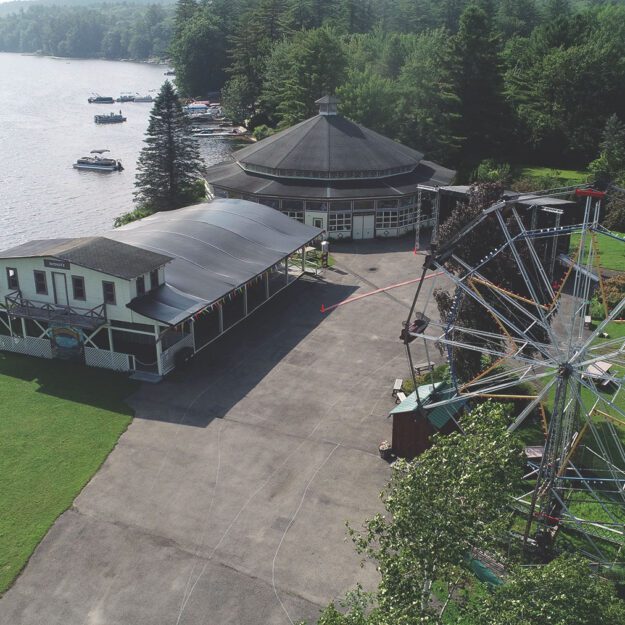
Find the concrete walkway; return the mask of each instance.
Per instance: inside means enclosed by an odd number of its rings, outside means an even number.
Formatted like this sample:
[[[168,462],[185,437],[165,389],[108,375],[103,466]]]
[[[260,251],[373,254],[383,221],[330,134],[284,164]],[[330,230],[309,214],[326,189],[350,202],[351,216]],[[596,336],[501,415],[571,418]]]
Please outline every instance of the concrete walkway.
[[[345,298],[418,276],[422,258],[413,255],[408,241],[348,243],[335,252],[338,266],[321,281],[309,277],[300,281],[194,361],[190,367],[156,386],[146,384],[132,400],[137,416],[104,465],[41,543],[21,576],[0,601],[1,625],[172,625],[187,624],[288,625],[304,618],[314,622],[321,608],[360,581],[371,587],[377,579],[372,565],[362,568],[344,529],[346,519],[356,526],[381,508],[378,495],[389,475],[389,466],[377,456],[377,443],[390,438],[391,423],[386,417],[393,404],[390,394],[394,378],[407,376],[406,359],[398,337],[413,291],[412,286],[367,298],[323,315],[318,310]]]

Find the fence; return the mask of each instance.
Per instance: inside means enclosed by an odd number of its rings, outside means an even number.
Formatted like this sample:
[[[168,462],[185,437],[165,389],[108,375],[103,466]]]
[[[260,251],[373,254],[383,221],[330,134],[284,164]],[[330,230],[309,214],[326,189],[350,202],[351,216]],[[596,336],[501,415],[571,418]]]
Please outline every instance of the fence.
[[[51,359],[53,357],[52,352],[51,344],[48,339],[44,339],[32,337],[15,337],[0,335],[0,350],[8,351],[32,356]]]
[[[88,366],[103,368],[125,372],[134,370],[134,359],[128,354],[103,350],[87,347],[84,348],[85,362]]]
[[[162,352],[161,360],[162,364],[162,374],[165,375],[175,368],[175,355],[181,348],[189,347],[193,350],[194,347],[192,334],[188,334],[181,340],[176,343],[168,349]]]

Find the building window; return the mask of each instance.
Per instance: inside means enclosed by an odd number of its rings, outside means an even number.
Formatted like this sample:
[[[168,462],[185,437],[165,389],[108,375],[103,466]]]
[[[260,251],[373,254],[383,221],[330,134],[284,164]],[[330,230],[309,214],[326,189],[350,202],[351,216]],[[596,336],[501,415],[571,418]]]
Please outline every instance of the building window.
[[[415,196],[405,196],[401,198],[400,199],[400,206],[409,206],[414,204],[415,202]]]
[[[352,217],[351,213],[329,213],[329,232],[341,232],[350,231],[352,227]]]
[[[7,276],[8,289],[19,289],[19,284],[17,270],[16,268],[6,268]]]
[[[304,223],[304,214],[303,212],[293,211],[282,211],[283,214],[302,223]]]
[[[37,294],[42,294],[47,295],[48,293],[47,283],[46,272],[37,270],[34,270],[35,290]]]
[[[159,274],[158,269],[157,269],[150,272],[150,286],[151,290],[158,288],[159,284]]]
[[[335,201],[330,203],[330,211],[351,211],[351,201]]]
[[[102,281],[103,291],[103,299],[105,304],[110,304],[115,305],[116,303],[115,288],[115,284],[112,282]]]
[[[371,200],[354,200],[354,211],[370,211],[374,209],[374,202]]]
[[[377,203],[377,209],[397,208],[398,204],[398,200],[394,199],[387,199],[385,200],[378,200]]]
[[[80,276],[71,276],[73,295],[74,300],[82,301],[86,301],[86,294],[84,277]]]
[[[258,196],[258,202],[264,205],[275,209],[279,209],[280,207],[280,203],[278,199],[269,198],[269,197]]]
[[[304,204],[302,200],[295,200],[289,199],[282,201],[282,207],[283,211],[289,211],[302,212],[304,209]]]
[[[401,228],[401,226],[407,226],[413,224],[415,220],[415,213],[414,206],[410,208],[406,208],[398,210],[398,224]]]
[[[327,202],[310,201],[306,201],[306,211],[317,211],[321,212],[323,211],[327,211],[328,207]]]
[[[398,211],[378,211],[376,214],[376,228],[381,229],[396,228],[398,225]]]
[[[145,280],[144,276],[141,276],[136,279],[136,284],[137,296],[141,296],[145,294],[146,291],[145,286]]]

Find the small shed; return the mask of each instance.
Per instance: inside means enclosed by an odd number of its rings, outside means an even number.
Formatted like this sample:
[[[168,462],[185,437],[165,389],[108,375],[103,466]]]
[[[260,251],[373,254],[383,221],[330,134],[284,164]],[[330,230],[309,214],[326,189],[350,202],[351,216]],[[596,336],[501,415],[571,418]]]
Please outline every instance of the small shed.
[[[460,400],[451,404],[441,405],[428,409],[428,406],[447,399],[455,394],[455,390],[445,381],[420,386],[389,413],[393,419],[392,442],[392,449],[396,456],[410,460],[419,455],[431,446],[431,436],[437,432],[448,434],[458,429],[455,417],[462,411],[468,400]]]

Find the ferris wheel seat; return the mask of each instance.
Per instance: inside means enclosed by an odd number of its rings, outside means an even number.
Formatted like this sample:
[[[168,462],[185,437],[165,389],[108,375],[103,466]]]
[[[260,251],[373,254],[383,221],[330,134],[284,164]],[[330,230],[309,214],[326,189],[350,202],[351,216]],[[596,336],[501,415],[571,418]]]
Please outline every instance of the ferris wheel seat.
[[[421,334],[425,331],[429,324],[430,319],[424,316],[420,316],[414,320],[407,326],[404,324],[399,339],[406,343],[410,343],[416,339]]]

